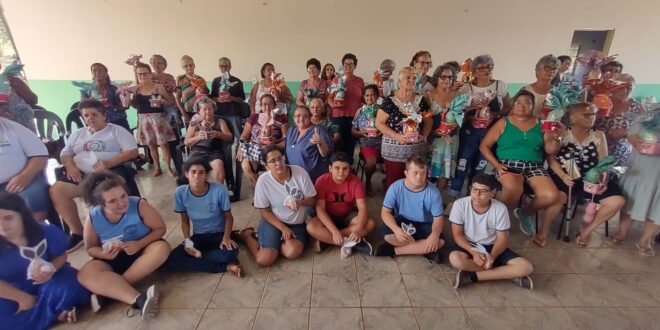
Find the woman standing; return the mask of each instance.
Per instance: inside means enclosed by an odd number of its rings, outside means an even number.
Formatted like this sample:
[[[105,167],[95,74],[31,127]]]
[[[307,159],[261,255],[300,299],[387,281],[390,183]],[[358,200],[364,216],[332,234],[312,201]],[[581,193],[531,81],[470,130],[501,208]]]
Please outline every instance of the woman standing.
[[[309,107],[311,99],[315,98],[319,98],[325,102],[329,83],[319,77],[320,69],[320,61],[315,58],[312,58],[307,61],[307,71],[309,76],[308,79],[302,81],[299,88],[296,100],[296,105],[304,105]]]
[[[123,107],[117,93],[117,87],[113,85],[108,74],[108,70],[106,66],[100,63],[93,63],[91,67],[93,86],[86,90],[81,91],[81,100],[92,98],[98,100],[103,104],[107,118],[107,122],[123,127],[130,132],[131,130],[127,120],[127,116],[125,111],[129,107]]]
[[[168,122],[172,122],[174,118],[176,123],[180,123],[180,115],[174,99],[174,96],[176,92],[176,79],[170,74],[163,72],[167,67],[167,60],[162,55],[154,54],[150,59],[150,63],[153,71],[152,76],[153,83],[163,85],[168,94],[171,95],[170,102],[165,104],[164,109],[168,117]]]
[[[416,93],[421,95],[425,94],[434,88],[430,82],[431,78],[428,74],[428,72],[432,66],[431,54],[428,51],[422,50],[414,54],[409,65],[415,69],[415,77],[416,77],[414,89]]]
[[[523,89],[533,94],[535,99],[534,110],[534,116],[541,118],[543,117],[542,113],[545,105],[546,96],[553,87],[552,82],[558,72],[560,65],[560,60],[551,54],[541,57],[537,62],[535,68],[535,74],[537,79],[534,83],[524,86]]]
[[[273,110],[277,113],[287,114],[287,106],[293,99],[290,89],[285,85],[273,88],[275,69],[274,65],[270,63],[264,63],[262,66],[260,71],[262,80],[253,87],[250,94],[249,102],[252,114],[261,112],[261,104],[258,102],[264,94],[270,94],[276,99],[276,106]]]

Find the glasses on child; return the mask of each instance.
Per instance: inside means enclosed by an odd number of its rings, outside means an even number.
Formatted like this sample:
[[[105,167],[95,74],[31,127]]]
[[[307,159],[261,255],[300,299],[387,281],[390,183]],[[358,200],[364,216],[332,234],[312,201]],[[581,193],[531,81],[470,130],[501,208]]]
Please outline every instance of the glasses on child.
[[[267,161],[268,164],[273,165],[277,163],[282,162],[285,160],[285,156],[283,155],[279,155],[281,156],[268,160]]]
[[[491,192],[491,189],[481,189],[474,187],[471,188],[471,193],[482,195],[483,194],[487,194]]]

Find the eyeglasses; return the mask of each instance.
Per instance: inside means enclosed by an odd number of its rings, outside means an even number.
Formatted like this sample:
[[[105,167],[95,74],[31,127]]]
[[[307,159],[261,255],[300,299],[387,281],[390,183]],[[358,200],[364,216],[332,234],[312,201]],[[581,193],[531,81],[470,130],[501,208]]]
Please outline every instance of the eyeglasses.
[[[284,155],[280,155],[280,156],[266,161],[267,164],[273,165],[277,163],[284,162],[285,158],[285,156]]]
[[[152,73],[149,72],[136,72],[136,75],[140,76],[144,75],[148,75]]]
[[[471,189],[471,193],[472,193],[480,195],[484,195],[489,193],[493,190],[491,189],[479,189],[475,187],[472,187]]]
[[[455,79],[453,75],[440,75],[438,78],[441,80],[453,80]]]
[[[432,65],[432,61],[419,61],[416,63],[420,63],[422,66],[427,67],[431,67]]]
[[[551,72],[559,70],[557,69],[559,68],[555,66],[551,66],[545,65],[547,66],[543,66],[543,70],[546,72]]]
[[[218,66],[221,68],[229,68],[232,66],[229,64],[222,64]]]
[[[487,65],[485,66],[480,66],[476,67],[476,70],[481,72],[488,71],[492,71],[494,69],[494,65]]]

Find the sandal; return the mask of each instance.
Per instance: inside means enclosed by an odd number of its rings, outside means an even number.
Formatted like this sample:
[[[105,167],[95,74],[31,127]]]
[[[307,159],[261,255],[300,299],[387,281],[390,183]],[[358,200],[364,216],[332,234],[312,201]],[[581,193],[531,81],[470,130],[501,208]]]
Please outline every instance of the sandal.
[[[538,247],[543,248],[545,247],[547,243],[547,239],[538,239],[535,235],[532,239],[532,242],[536,244]]]
[[[638,252],[640,256],[647,257],[654,257],[655,255],[655,251],[653,248],[649,247],[643,247],[638,244],[640,243],[635,243],[636,247],[638,248]]]
[[[157,169],[152,172],[152,177],[157,177],[161,175],[162,175],[162,171],[161,169]]]
[[[588,245],[588,239],[584,239],[580,234],[579,232],[578,234],[577,232],[575,241],[578,247],[582,248],[586,248]]]
[[[230,263],[227,268],[227,271],[233,275],[239,278],[242,278],[244,275],[242,266],[237,262],[233,262],[235,263]]]
[[[70,310],[66,310],[61,313],[57,319],[61,322],[72,323],[76,323],[77,321],[77,312],[76,307],[74,307]]]
[[[620,239],[613,236],[609,236],[605,239],[604,244],[604,246],[607,247],[611,247],[616,246],[620,244],[624,241],[624,239]]]

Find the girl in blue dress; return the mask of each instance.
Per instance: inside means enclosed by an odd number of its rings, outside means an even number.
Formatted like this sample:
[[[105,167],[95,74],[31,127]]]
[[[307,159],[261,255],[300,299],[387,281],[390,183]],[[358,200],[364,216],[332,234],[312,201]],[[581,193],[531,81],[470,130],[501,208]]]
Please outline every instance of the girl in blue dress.
[[[57,321],[76,322],[76,306],[89,302],[89,292],[78,283],[76,276],[77,270],[68,264],[66,252],[67,240],[63,232],[57,227],[36,222],[22,198],[15,194],[4,192],[0,194],[0,311],[1,329],[45,329]],[[25,249],[23,255],[29,256],[29,249],[41,253],[42,265],[50,265],[43,267],[29,267],[31,261],[21,255],[21,249]]]

